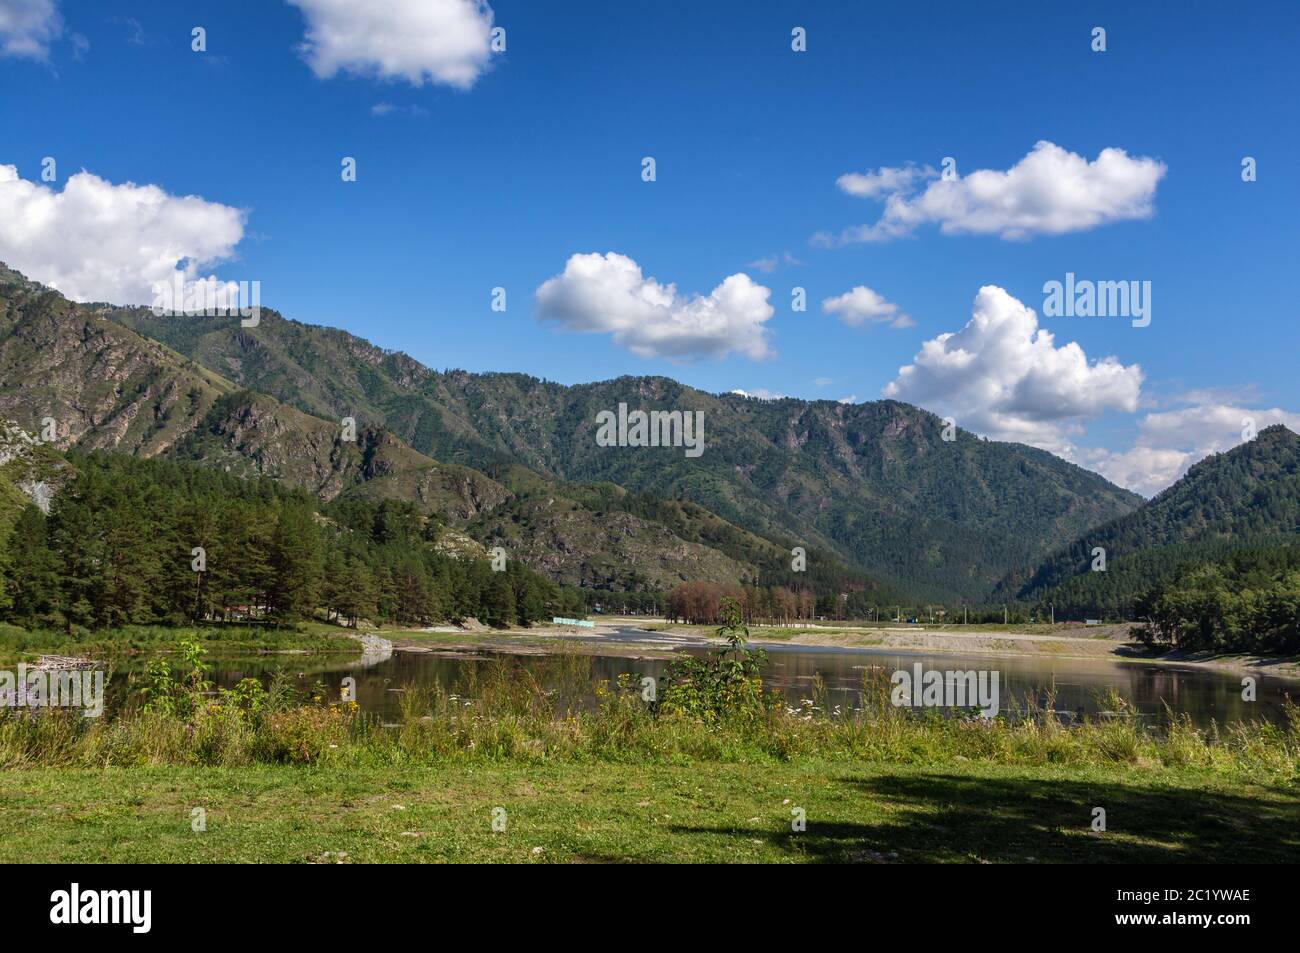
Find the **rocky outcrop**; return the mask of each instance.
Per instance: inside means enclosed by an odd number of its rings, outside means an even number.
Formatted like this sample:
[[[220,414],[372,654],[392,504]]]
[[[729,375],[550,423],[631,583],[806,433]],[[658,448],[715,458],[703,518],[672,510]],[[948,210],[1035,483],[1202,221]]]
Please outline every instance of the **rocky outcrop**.
[[[72,471],[60,454],[11,421],[0,420],[0,479],[17,490],[22,496],[48,514],[53,498],[72,475]]]

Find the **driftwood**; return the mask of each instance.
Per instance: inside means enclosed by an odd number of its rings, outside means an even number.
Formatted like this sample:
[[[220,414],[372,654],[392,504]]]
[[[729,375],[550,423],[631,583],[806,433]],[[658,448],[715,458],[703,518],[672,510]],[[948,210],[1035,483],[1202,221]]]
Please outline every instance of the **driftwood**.
[[[96,664],[94,660],[86,657],[47,655],[41,655],[37,661],[27,666],[28,671],[57,671],[76,670],[93,668]]]

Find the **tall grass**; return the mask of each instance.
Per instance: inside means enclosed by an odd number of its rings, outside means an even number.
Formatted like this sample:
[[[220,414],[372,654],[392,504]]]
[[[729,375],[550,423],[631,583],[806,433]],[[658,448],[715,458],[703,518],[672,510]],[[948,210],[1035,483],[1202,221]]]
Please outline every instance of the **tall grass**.
[[[1259,722],[1198,730],[1188,718],[1170,716],[1163,730],[1152,731],[1116,698],[1103,704],[1113,714],[1064,726],[1053,713],[1050,691],[1045,705],[1028,698],[1009,716],[990,719],[953,717],[892,706],[887,672],[864,672],[860,707],[850,710],[828,709],[824,689],[815,689],[810,704],[792,708],[772,695],[746,710],[707,720],[643,701],[637,684],[601,685],[595,708],[583,702],[590,684],[590,658],[567,651],[527,668],[508,658],[469,668],[453,689],[408,686],[401,694],[399,720],[387,724],[354,705],[297,697],[281,683],[203,697],[185,717],[128,705],[114,718],[86,719],[78,711],[0,712],[0,768],[39,766],[318,764],[418,765],[451,762],[543,761],[687,763],[705,761],[756,763],[802,759],[942,765],[960,760],[1002,764],[1194,769],[1265,783],[1290,783],[1300,778],[1300,708],[1289,704],[1285,727]]]

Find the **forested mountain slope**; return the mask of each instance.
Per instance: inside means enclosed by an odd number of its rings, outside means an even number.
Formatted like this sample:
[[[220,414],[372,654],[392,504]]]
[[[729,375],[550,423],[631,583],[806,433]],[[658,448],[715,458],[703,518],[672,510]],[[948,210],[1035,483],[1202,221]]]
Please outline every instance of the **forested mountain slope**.
[[[224,318],[155,318],[148,310],[103,308],[102,313],[166,344],[232,379],[311,412],[332,416],[348,414],[389,428],[410,446],[436,459],[475,467],[512,488],[521,466],[550,480],[612,483],[663,499],[686,499],[751,532],[825,550],[879,578],[902,583],[935,598],[979,599],[1010,571],[1025,570],[1087,529],[1130,512],[1141,499],[1076,466],[1026,446],[986,441],[959,430],[954,441],[942,440],[943,422],[923,410],[891,400],[852,405],[826,401],[762,401],[731,394],[709,394],[662,377],[632,377],[567,387],[520,374],[433,371],[403,353],[385,351],[347,332],[301,324],[264,309],[257,328],[239,328]],[[679,449],[595,446],[596,413],[616,410],[621,402],[632,408],[704,412],[706,451],[690,459]]]
[[[1054,601],[1060,612],[1129,615],[1136,598],[1181,568],[1220,559],[1244,546],[1259,548],[1300,540],[1300,437],[1280,424],[1262,430],[1254,439],[1224,453],[1212,455],[1191,468],[1184,477],[1136,511],[1089,531],[1047,559],[1033,573],[1007,579],[1000,588],[1000,596],[1028,601]],[[1094,548],[1105,549],[1106,571],[1092,571]]]
[[[620,511],[614,518],[570,498],[559,485],[521,466],[502,463],[496,468],[511,484],[510,488],[473,468],[438,462],[413,449],[371,416],[349,426],[344,418],[359,416],[348,407],[325,418],[237,384],[161,344],[103,316],[110,309],[79,306],[8,269],[0,269],[0,411],[34,433],[53,425],[52,447],[110,451],[198,462],[243,477],[266,476],[324,499],[409,500],[447,526],[473,527],[483,545],[511,545],[513,556],[563,581],[606,588],[632,581],[637,587],[663,589],[694,578],[729,583],[756,582],[761,571],[749,552],[725,553],[710,546],[696,522],[723,523],[703,510],[675,524],[693,539],[684,539],[651,515]],[[179,325],[201,318],[164,318]],[[242,333],[238,319],[221,318]]]

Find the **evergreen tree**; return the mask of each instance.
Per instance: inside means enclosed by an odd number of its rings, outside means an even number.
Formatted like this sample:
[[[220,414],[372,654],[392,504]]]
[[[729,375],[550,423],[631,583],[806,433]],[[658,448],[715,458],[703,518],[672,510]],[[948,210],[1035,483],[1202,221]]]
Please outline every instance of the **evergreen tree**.
[[[306,508],[287,504],[280,511],[270,542],[268,564],[270,571],[267,589],[267,601],[272,616],[281,621],[293,621],[312,616],[317,603],[323,566],[319,535],[311,514]]]
[[[493,626],[506,627],[513,624],[516,619],[516,609],[514,592],[509,580],[504,573],[493,573],[484,593],[483,604],[483,621]]]
[[[59,561],[47,544],[47,517],[36,505],[29,505],[19,513],[12,530],[7,549],[6,586],[8,600],[7,615],[20,624],[30,626],[57,624],[61,620],[60,607]]]

